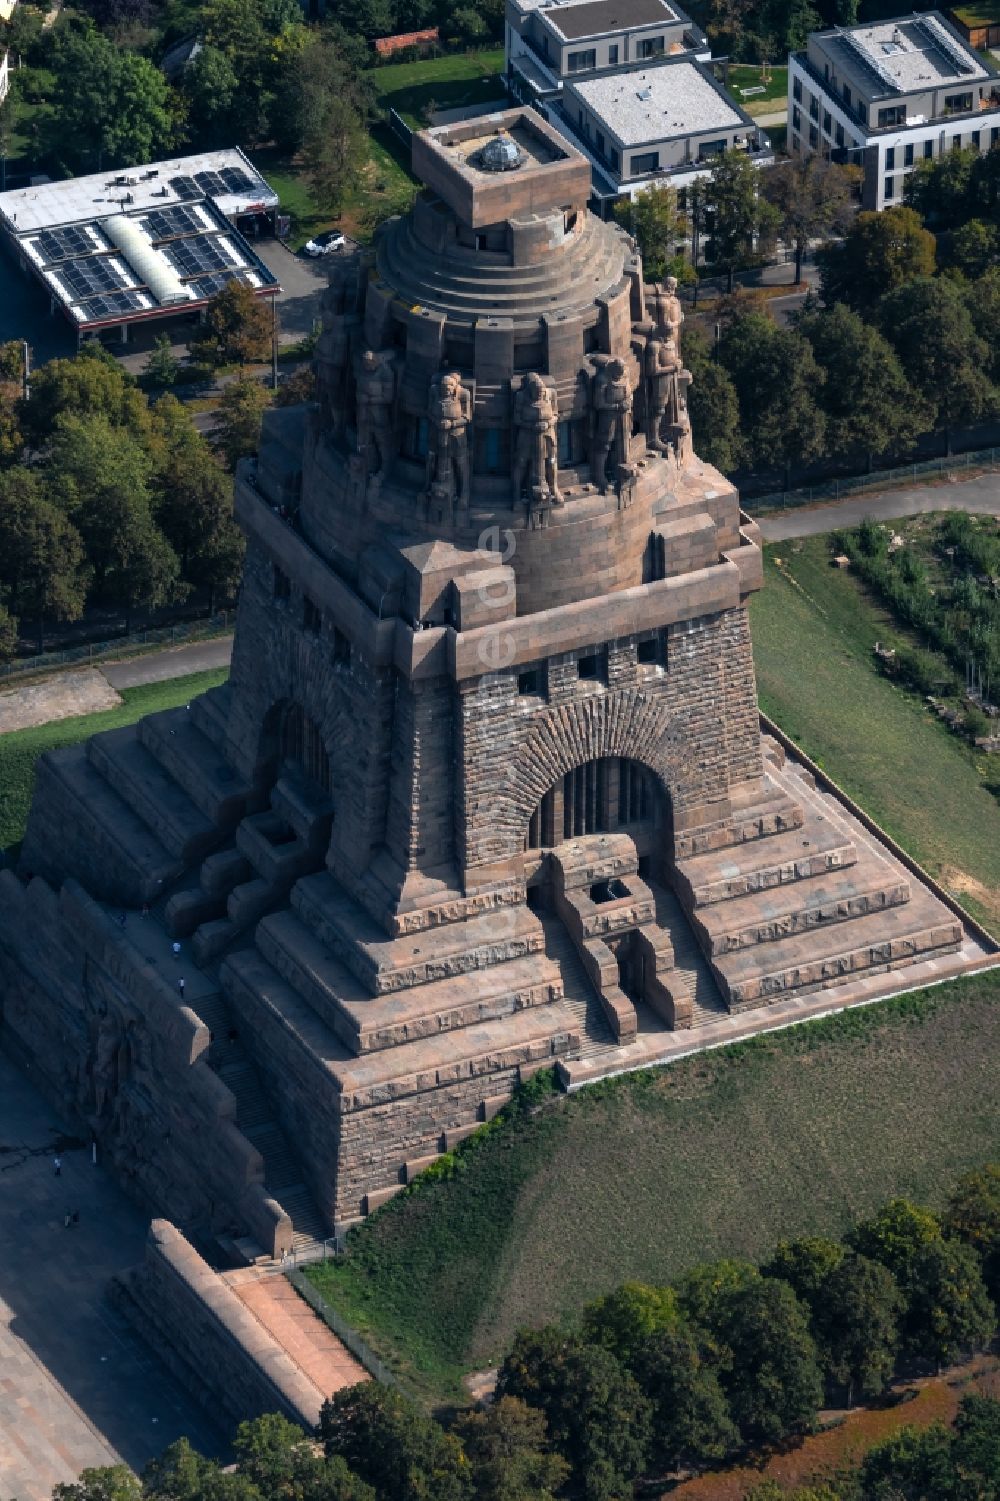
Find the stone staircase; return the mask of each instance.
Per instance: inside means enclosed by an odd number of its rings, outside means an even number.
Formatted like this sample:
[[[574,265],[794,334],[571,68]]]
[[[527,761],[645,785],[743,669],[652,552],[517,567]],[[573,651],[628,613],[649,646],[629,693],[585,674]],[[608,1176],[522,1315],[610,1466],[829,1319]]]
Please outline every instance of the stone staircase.
[[[564,1010],[572,1016],[581,1036],[581,1043],[575,1055],[586,1059],[615,1045],[615,1039],[597,994],[585,971],[578,949],[563,924],[558,918],[543,918],[546,957],[558,965],[564,994]]]
[[[236,1100],[236,1125],[261,1155],[264,1165],[264,1184],[268,1192],[281,1206],[291,1221],[293,1229],[293,1249],[299,1250],[325,1238],[329,1232],[305,1182],[302,1162],[277,1117],[276,1109],[240,1034],[229,1003],[221,990],[193,1001],[193,1007],[213,1036],[207,1059]]]
[[[669,934],[673,950],[673,966],[669,974],[671,990],[691,1003],[690,1026],[695,1028],[726,1015],[728,1011],[709,964],[698,945],[691,925],[675,894],[664,886],[649,882],[655,901],[656,925]]]

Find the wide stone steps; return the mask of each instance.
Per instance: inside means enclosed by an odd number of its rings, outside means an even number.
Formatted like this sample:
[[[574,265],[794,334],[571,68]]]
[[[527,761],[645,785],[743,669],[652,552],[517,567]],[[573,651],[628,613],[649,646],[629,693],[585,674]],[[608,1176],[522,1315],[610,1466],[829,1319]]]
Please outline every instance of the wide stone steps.
[[[299,1250],[316,1242],[322,1242],[328,1235],[328,1229],[307,1187],[300,1183],[282,1189],[281,1193],[275,1195],[282,1208],[291,1220],[293,1229],[293,1249]]]
[[[235,1098],[237,1109],[236,1123],[242,1131],[271,1123],[273,1116],[273,1109],[252,1063],[246,1059],[223,1066],[219,1076]]]
[[[728,1011],[709,964],[699,947],[689,921],[675,894],[661,885],[650,883],[656,901],[656,924],[669,934],[674,954],[674,965],[665,977],[677,999],[688,999],[691,1004],[691,1026],[696,1027],[725,1015]]]
[[[81,817],[90,819],[98,832],[94,855],[99,856],[102,848],[112,847],[116,862],[120,862],[130,871],[141,898],[152,901],[182,873],[184,862],[169,851],[144,820],[140,818],[88,757],[85,743],[58,752],[47,760],[45,775],[53,777],[66,791],[71,803],[79,807]],[[100,895],[103,888],[95,881],[94,891]]]
[[[264,918],[256,933],[256,946],[277,971],[301,993],[321,1018],[354,1053],[389,1047],[560,999],[562,988],[559,972],[542,954],[508,962],[487,970],[455,975],[401,992],[371,994],[302,922],[294,912],[284,911]]]
[[[282,1189],[300,1182],[302,1171],[301,1163],[292,1149],[284,1132],[279,1125],[272,1121],[262,1125],[244,1128],[244,1133],[260,1153],[264,1161],[265,1171],[264,1181],[266,1188],[278,1198]]]
[[[186,864],[204,855],[220,839],[220,833],[140,741],[133,725],[93,736],[87,743],[87,755],[91,763],[131,809],[152,831],[163,847]]]
[[[808,829],[796,829],[712,852],[689,857],[678,862],[674,878],[676,888],[685,906],[691,910],[716,902],[723,902],[853,865],[858,858],[855,842],[839,823],[829,818],[810,819]]]
[[[479,969],[542,952],[545,937],[538,919],[526,908],[504,908],[464,921],[390,939],[332,877],[325,873],[300,879],[292,889],[291,901],[296,913],[336,957],[346,964],[372,994],[395,991]]]
[[[151,715],[140,721],[137,728],[140,741],[209,820],[220,828],[231,829],[243,815],[251,788],[239,780],[238,775],[194,721],[192,708],[180,708]]]
[[[962,926],[929,892],[917,888],[908,903],[767,944],[761,944],[714,957],[711,963],[733,1011],[775,1000],[790,990],[801,994],[823,986],[834,985],[859,972],[889,966],[897,968],[928,956],[932,952],[956,949],[962,941]]]
[[[209,690],[193,699],[189,711],[193,724],[218,751],[225,747],[229,710],[231,701],[231,685],[227,682]]]
[[[545,953],[547,958],[558,966],[562,981],[563,999],[560,1009],[572,1019],[581,1040],[575,1056],[582,1058],[589,1057],[615,1046],[615,1039],[600,999],[585,970],[576,945],[561,921],[556,918],[544,918],[543,923],[545,934]]]
[[[840,923],[906,903],[910,896],[910,884],[903,873],[864,849],[855,864],[729,901],[711,904],[694,913],[691,920],[707,953],[713,957],[757,944],[773,942],[831,924]]]

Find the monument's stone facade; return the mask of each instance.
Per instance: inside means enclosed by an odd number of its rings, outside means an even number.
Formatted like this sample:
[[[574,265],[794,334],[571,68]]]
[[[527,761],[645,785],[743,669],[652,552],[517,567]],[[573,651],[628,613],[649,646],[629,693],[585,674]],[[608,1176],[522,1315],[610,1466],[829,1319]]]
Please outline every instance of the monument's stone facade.
[[[760,736],[746,598],[763,582],[758,536],[727,481],[693,452],[676,288],[646,286],[634,243],[588,213],[589,164],[529,111],[419,134],[413,163],[428,187],[408,217],[385,225],[373,249],[338,259],[325,305],[316,406],[269,414],[258,460],[239,466],[235,500],[248,551],[230,683],[177,710],[44,758],[24,849],[22,881],[2,883],[5,1031],[164,1213],[278,1248],[305,1226],[311,1201],[321,1226],[343,1225],[368,1211],[496,1111],[531,1070],[587,1055],[607,1067],[648,1021],[678,1029],[960,946],[961,921],[848,818],[799,796],[778,749]],[[149,905],[217,983],[206,1000],[181,1007],[101,907]],[[135,1108],[145,1113],[137,1167]]]

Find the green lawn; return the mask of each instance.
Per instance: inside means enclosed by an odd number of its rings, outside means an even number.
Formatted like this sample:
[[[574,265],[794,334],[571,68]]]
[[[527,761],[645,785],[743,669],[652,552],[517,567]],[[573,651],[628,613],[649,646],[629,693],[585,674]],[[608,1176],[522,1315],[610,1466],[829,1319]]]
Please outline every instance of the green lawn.
[[[820,537],[770,546],[765,551],[766,587],[752,600],[751,619],[761,707],[909,851],[995,930],[1000,928],[1000,758],[978,753],[934,719],[919,699],[890,683],[874,670],[872,650],[876,639],[890,645],[908,640],[849,572],[831,568],[828,538]]]
[[[665,1282],[700,1260],[726,1256],[764,1257],[779,1237],[836,1233],[898,1192],[938,1205],[960,1172],[1000,1154],[995,1050],[1000,1043],[1000,977],[987,974],[683,1061],[668,1069],[608,1081],[571,1096],[554,1096],[535,1113],[489,1129],[460,1148],[451,1178],[421,1180],[350,1235],[348,1257],[308,1272],[328,1298],[412,1387],[434,1402],[460,1396],[462,1375],[498,1361],[520,1325],[576,1317],[584,1303],[628,1279]]]
[[[122,691],[122,705],[110,710],[62,720],[49,724],[0,736],[0,851],[17,844],[23,835],[35,778],[35,762],[43,752],[76,743],[96,733],[132,723],[149,713],[186,703],[193,697],[226,680],[228,669],[217,669]]]
[[[444,110],[505,99],[503,78],[504,52],[501,47],[480,52],[452,55],[406,63],[380,66],[371,75],[376,87],[379,107],[386,109],[394,108],[412,128],[419,129],[427,124],[426,114],[428,106]]]
[[[955,15],[966,25],[970,27],[1000,24],[1000,0],[993,0],[993,4],[985,0],[976,0],[976,3],[958,5],[951,7]]]
[[[769,81],[765,82],[760,65],[754,64],[730,65],[728,80],[729,90],[749,113],[761,112],[770,113],[787,102],[787,66],[783,65],[769,68],[766,75]],[[765,93],[754,93],[744,97],[743,89],[760,87],[763,83]]]

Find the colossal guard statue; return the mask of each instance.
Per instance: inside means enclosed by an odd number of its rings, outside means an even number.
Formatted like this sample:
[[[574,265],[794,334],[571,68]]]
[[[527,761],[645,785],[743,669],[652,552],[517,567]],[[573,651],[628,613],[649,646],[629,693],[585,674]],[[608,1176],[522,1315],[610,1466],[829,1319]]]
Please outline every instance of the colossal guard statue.
[[[530,373],[525,378],[514,399],[514,431],[513,498],[516,507],[527,491],[529,509],[537,510],[548,504],[563,505],[563,499],[558,486],[557,460],[558,456],[557,436],[558,414],[556,394],[537,373]]]
[[[229,681],[187,705],[41,757],[20,872],[0,871],[0,1019],[2,1043],[30,1063],[34,1080],[154,1210],[250,1259],[330,1234],[383,1202],[495,1113],[534,1070],[554,1067],[567,1085],[654,1062],[676,1028],[741,1034],[741,1013],[776,1004],[795,1016],[802,996],[831,1010],[863,982],[865,994],[954,972],[981,951],[954,911],[760,731],[746,602],[763,579],[759,535],[732,485],[692,449],[676,285],[646,287],[638,251],[618,227],[589,213],[590,163],[533,110],[516,109],[415,134],[412,168],[428,189],[368,247],[337,258],[317,353],[320,401],[266,414],[259,456],[237,467],[234,507],[247,544]],[[182,944],[188,997],[178,996],[170,943]]]

